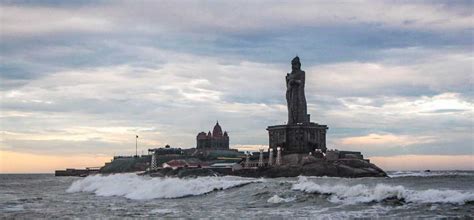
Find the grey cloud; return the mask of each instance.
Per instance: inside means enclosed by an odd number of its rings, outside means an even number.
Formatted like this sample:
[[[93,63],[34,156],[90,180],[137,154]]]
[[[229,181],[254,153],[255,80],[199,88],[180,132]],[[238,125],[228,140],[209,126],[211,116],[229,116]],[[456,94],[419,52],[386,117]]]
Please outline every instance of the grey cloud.
[[[438,110],[428,111],[422,112],[425,113],[449,113],[464,112],[469,111],[470,110],[462,109],[436,109]]]
[[[336,3],[321,3],[308,1],[292,2],[273,2],[265,1],[253,3],[245,2],[204,2],[142,1],[139,5],[135,2],[124,1],[111,4],[103,4],[63,7],[45,7],[5,4],[1,19],[5,21],[3,30],[6,35],[21,35],[77,31],[94,32],[117,31],[126,27],[134,31],[151,32],[189,31],[194,32],[252,32],[257,30],[296,26],[301,26],[371,24],[408,29],[447,30],[458,30],[471,29],[472,13],[463,13],[463,6],[453,6],[440,9],[436,4],[408,3],[373,1],[340,4]],[[298,11],[298,16],[294,16],[294,11]]]
[[[390,96],[397,95],[410,96],[433,95],[444,92],[456,92],[464,94],[471,90],[468,83],[471,79],[473,57],[470,52],[455,50],[453,51],[444,49],[436,50],[429,50],[408,48],[404,53],[394,52],[400,56],[395,59],[404,59],[403,56],[411,51],[418,52],[422,56],[412,60],[410,63],[394,63],[395,58],[391,55],[384,59],[382,58],[375,63],[369,62],[354,62],[331,64],[327,64],[315,66],[307,70],[308,80],[315,86],[309,89],[309,93],[320,94],[329,94],[341,96],[353,96],[357,97],[364,96]]]
[[[472,93],[471,89],[472,61],[470,34],[472,15],[454,6],[442,11],[429,4],[396,3],[370,2],[376,9],[359,5],[351,12],[346,5],[340,11],[328,10],[336,6],[318,7],[321,13],[315,13],[310,6],[281,3],[262,8],[267,2],[244,5],[237,3],[185,3],[165,2],[159,7],[144,7],[133,2],[111,5],[107,2],[98,6],[86,4],[78,8],[67,5],[41,7],[9,4],[14,10],[3,16],[9,16],[9,25],[2,34],[2,56],[1,109],[1,130],[6,131],[6,147],[23,152],[74,153],[96,153],[127,152],[133,143],[127,136],[138,132],[148,146],[168,144],[193,148],[197,132],[210,130],[217,119],[231,135],[231,144],[268,144],[266,126],[285,122],[286,116],[284,75],[290,71],[289,60],[297,53],[301,56],[307,76],[307,97],[313,121],[330,125],[328,140],[335,145],[339,139],[377,133],[388,133],[396,135],[435,136],[442,133],[446,139],[434,143],[409,146],[389,146],[381,150],[359,149],[372,155],[423,154],[442,154],[442,149],[450,147],[451,154],[467,154],[472,141],[466,132],[472,127]],[[33,12],[24,19],[38,18],[37,24],[11,18],[26,12]],[[443,95],[451,106],[433,107]],[[388,16],[380,17],[370,13],[364,14],[368,11],[387,10]],[[104,132],[99,129],[126,128],[118,131]],[[234,13],[236,4],[243,14]],[[339,19],[332,15],[347,13]],[[419,13],[410,14],[415,7]],[[302,17],[293,16],[296,10]],[[419,101],[428,105],[418,106]],[[28,29],[32,24],[39,27]],[[350,31],[336,31],[342,28]],[[51,14],[43,14],[50,9]]]

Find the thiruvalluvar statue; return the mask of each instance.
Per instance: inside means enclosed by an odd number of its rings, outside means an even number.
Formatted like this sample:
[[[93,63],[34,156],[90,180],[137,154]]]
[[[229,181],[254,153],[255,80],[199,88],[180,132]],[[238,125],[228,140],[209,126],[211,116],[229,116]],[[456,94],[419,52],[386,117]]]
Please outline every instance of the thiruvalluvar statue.
[[[309,116],[307,113],[307,106],[304,89],[305,87],[305,72],[301,70],[301,65],[300,60],[297,55],[291,62],[292,66],[292,71],[286,75],[286,87],[287,85],[286,97],[288,108],[288,124],[309,123]]]

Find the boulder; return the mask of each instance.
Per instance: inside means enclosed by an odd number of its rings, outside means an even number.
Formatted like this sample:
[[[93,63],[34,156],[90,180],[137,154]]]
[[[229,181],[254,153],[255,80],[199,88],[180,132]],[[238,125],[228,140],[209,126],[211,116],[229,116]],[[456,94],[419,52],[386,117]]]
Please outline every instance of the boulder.
[[[324,159],[322,158],[318,158],[314,156],[310,155],[305,155],[307,156],[303,156],[301,162],[302,165],[308,164],[315,163],[319,161],[321,161]]]
[[[177,176],[181,178],[184,177],[190,177],[209,176],[219,176],[219,174],[210,169],[182,169],[178,171]]]
[[[300,164],[301,161],[303,156],[302,154],[290,154],[282,156],[282,163],[286,165],[295,165]]]

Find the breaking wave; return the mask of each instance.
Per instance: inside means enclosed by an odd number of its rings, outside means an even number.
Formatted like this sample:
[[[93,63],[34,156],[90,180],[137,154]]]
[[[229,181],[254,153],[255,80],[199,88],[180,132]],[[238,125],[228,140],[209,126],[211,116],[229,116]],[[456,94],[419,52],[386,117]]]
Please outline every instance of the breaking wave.
[[[438,190],[434,189],[422,190],[411,190],[399,185],[400,186],[394,186],[383,184],[378,184],[374,186],[369,186],[361,184],[351,186],[345,185],[330,185],[326,184],[320,185],[308,180],[304,177],[300,177],[298,182],[292,186],[292,189],[305,192],[329,195],[328,200],[333,203],[350,204],[376,202],[388,201],[395,200],[400,202],[413,203],[447,203],[463,205],[465,203],[474,201],[474,193],[455,190]]]
[[[291,202],[297,199],[293,197],[285,198],[283,198],[277,195],[275,195],[273,196],[266,201],[269,203],[276,203],[274,204],[280,203]]]
[[[236,177],[200,177],[191,179],[169,178],[153,178],[141,176],[134,174],[117,174],[105,176],[99,175],[89,176],[83,179],[73,182],[66,192],[70,193],[79,192],[92,192],[99,196],[122,196],[130,199],[139,200],[144,200],[160,198],[177,198],[204,194],[218,190],[222,190],[245,185],[256,181],[255,179],[251,179]]]

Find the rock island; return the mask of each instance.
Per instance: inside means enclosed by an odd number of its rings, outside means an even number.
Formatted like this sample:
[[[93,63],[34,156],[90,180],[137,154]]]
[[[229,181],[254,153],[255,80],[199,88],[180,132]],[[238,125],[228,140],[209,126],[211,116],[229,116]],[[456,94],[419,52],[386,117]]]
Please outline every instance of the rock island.
[[[135,172],[140,171],[145,175],[164,177],[166,176],[183,177],[231,175],[249,177],[293,177],[301,175],[308,176],[357,177],[387,177],[386,173],[363,156],[361,152],[328,149],[326,143],[326,134],[328,126],[312,122],[307,111],[307,104],[305,94],[305,71],[301,70],[301,63],[297,55],[291,62],[291,72],[286,74],[286,97],[288,112],[288,119],[286,124],[268,126],[269,144],[268,149],[261,149],[257,152],[243,152],[229,148],[229,136],[227,132],[223,131],[218,121],[212,131],[198,133],[196,139],[196,148],[187,149],[173,148],[168,145],[163,148],[148,149],[148,155],[122,156],[115,157],[110,163],[106,163],[98,172],[105,173]],[[66,175],[63,170],[60,174]]]

